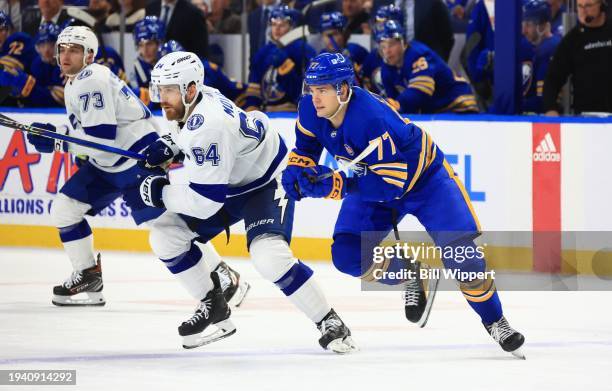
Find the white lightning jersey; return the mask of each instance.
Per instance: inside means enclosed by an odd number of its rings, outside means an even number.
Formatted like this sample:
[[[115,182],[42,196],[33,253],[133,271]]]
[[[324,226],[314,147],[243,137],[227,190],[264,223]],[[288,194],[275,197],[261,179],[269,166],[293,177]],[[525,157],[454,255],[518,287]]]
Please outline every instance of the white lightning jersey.
[[[157,125],[149,110],[136,96],[129,87],[106,67],[98,64],[91,64],[86,67],[71,81],[67,83],[64,91],[66,108],[72,128],[70,135],[79,138],[135,152],[140,152],[158,138]],[[124,170],[134,165],[135,160],[125,158],[118,155],[70,144],[70,149],[72,153],[87,155],[95,166],[105,171],[116,172]]]
[[[246,113],[226,98],[216,89],[205,87],[203,95],[184,125],[173,136],[176,143],[186,156],[183,163],[189,183],[185,184],[172,184],[163,188],[163,201],[168,210],[203,219],[211,217],[222,207],[226,199],[247,193],[263,186],[276,178],[285,167],[288,151],[284,142],[276,131],[267,127],[267,118],[259,120],[251,113]]]

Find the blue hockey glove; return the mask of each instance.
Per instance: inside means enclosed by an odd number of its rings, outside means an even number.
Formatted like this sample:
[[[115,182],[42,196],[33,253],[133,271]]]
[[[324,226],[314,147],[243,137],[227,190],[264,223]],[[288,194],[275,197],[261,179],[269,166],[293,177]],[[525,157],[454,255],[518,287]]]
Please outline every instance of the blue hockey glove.
[[[287,167],[283,172],[281,183],[287,195],[298,202],[302,197],[299,188],[298,179],[302,174],[305,168],[316,166],[316,163],[309,157],[298,154],[294,150],[289,154]]]
[[[179,154],[180,150],[174,142],[169,134],[166,134],[157,139],[156,141],[149,145],[143,153],[146,157],[145,164],[146,167],[164,166],[170,164],[175,156]]]
[[[39,153],[50,153],[54,151],[66,152],[68,149],[68,144],[60,140],[33,134],[28,132],[27,139],[30,144],[32,144]],[[38,123],[36,122],[31,124],[31,126],[44,129],[53,132],[57,132],[56,127],[50,123]]]
[[[343,199],[347,192],[347,176],[342,172],[335,172],[330,168],[319,164],[318,166],[305,169],[298,178],[298,182],[299,188],[303,197],[322,198],[327,198],[337,200]],[[318,179],[319,177],[329,173],[334,173],[329,177],[319,180]]]
[[[160,208],[164,208],[164,204],[162,198],[162,193],[163,187],[170,184],[169,180],[164,176],[149,175],[141,183],[139,188],[140,190],[140,195],[143,203],[147,206],[155,207]]]

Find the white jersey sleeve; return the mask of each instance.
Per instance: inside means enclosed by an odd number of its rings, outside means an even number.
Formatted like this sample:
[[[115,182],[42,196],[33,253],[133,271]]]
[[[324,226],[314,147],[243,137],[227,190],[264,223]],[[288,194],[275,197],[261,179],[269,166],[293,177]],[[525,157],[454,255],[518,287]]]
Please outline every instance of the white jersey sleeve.
[[[172,184],[163,188],[163,200],[167,209],[173,212],[180,213],[203,219],[211,217],[223,206],[228,192],[229,181],[238,153],[232,134],[227,128],[228,125],[222,115],[205,117],[197,111],[188,118],[186,126],[181,130],[181,136],[177,139],[180,149],[185,153],[184,168],[189,179],[189,184]]]

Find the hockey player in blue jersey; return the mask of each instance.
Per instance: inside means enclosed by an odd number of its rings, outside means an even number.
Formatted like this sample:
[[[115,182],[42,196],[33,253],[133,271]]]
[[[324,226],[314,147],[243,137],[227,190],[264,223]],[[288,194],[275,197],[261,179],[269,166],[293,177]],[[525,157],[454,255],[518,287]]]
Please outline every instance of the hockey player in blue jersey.
[[[406,42],[403,27],[396,21],[390,20],[385,22],[382,29],[377,35],[378,43],[385,63],[381,71],[383,83],[387,97],[394,101],[394,105],[400,112],[411,113],[437,113],[441,112],[472,113],[479,112],[475,97],[468,82],[464,79],[455,75],[445,62],[432,50],[425,45],[417,41]]]
[[[64,107],[64,79],[61,74],[61,70],[57,63],[55,56],[55,44],[60,32],[60,27],[52,22],[44,23],[40,26],[37,34],[35,47],[38,55],[34,60],[31,66],[31,75],[36,82],[31,92],[26,101],[26,106],[37,107]]]
[[[347,18],[340,12],[335,11],[321,14],[319,27],[326,47],[320,52],[337,53],[341,53],[350,59],[354,66],[356,75],[360,75],[363,64],[369,52],[362,46],[358,44],[349,42],[350,32],[346,31],[346,27],[348,22]]]
[[[164,40],[164,24],[160,22],[156,16],[147,16],[134,25],[133,35],[134,41],[138,51],[138,56],[135,61],[133,70],[129,78],[132,89],[138,92],[140,99],[148,106],[150,102],[149,93],[150,74],[152,69],[158,59],[158,52]]]
[[[382,65],[384,64],[377,42],[377,34],[383,30],[384,23],[388,20],[394,20],[401,24],[404,23],[403,11],[393,3],[379,8],[376,13],[371,35],[374,46],[366,58],[362,67],[361,77],[364,88],[372,92],[385,96],[386,95],[382,81],[381,72]]]
[[[13,32],[13,26],[9,16],[0,10],[0,37],[3,41],[0,51],[0,86],[8,89],[10,97],[2,103],[8,106],[23,106],[25,101],[32,91],[35,84],[35,80],[30,74],[30,66],[36,55],[33,39],[27,34],[20,32]]]
[[[288,195],[297,200],[308,197],[343,200],[334,231],[331,251],[334,265],[341,272],[365,279],[376,279],[385,284],[405,284],[405,312],[408,319],[417,323],[427,312],[425,288],[419,278],[398,279],[378,278],[373,269],[395,272],[406,268],[405,261],[394,256],[381,263],[374,263],[372,249],[407,215],[414,215],[425,228],[438,247],[455,249],[448,256],[445,250],[442,259],[446,268],[464,271],[484,271],[486,267],[484,257],[455,258],[452,254],[459,254],[459,250],[475,250],[474,238],[480,234],[480,226],[466,190],[441,151],[426,132],[402,117],[380,97],[353,85],[354,76],[351,64],[340,54],[321,54],[312,60],[304,79],[304,96],[300,101],[296,126],[296,144],[290,155],[287,169],[283,173],[282,183]],[[487,331],[504,350],[521,356],[519,349],[525,341],[523,335],[511,328],[503,314],[501,304],[492,278],[460,280],[460,288],[469,304],[480,317]],[[356,158],[373,145],[374,149],[356,164],[352,177],[317,163],[324,148],[338,160],[348,162]],[[362,241],[361,235],[368,231],[375,233],[375,240]],[[419,262],[413,262],[411,266],[419,270]]]
[[[229,226],[239,222],[244,222],[247,239],[247,247],[254,265],[263,277],[276,285],[296,307],[315,323],[321,332],[320,345],[339,353],[347,353],[355,349],[349,330],[328,303],[310,268],[294,257],[289,246],[291,239],[294,208],[294,201],[287,198],[280,183],[280,176],[285,166],[288,149],[279,134],[269,126],[267,116],[260,112],[245,113],[217,90],[204,85],[204,67],[196,55],[189,52],[175,52],[162,57],[154,67],[151,77],[151,99],[160,102],[166,118],[177,126],[171,134],[176,147],[170,154],[159,153],[153,148],[147,151],[150,157],[163,156],[167,159],[182,152],[185,157],[183,163],[187,181],[177,181],[158,174],[141,179],[141,197],[131,203],[164,208],[173,213],[180,214],[191,229],[199,235],[198,240],[205,243],[226,230],[229,239]],[[223,337],[230,335],[224,322],[228,321],[229,311],[223,302],[219,302],[213,289],[203,298],[192,319],[182,325],[179,331],[184,337],[184,346],[195,347],[205,342],[196,334],[204,332],[211,325],[217,326]],[[177,240],[172,237],[159,236],[150,243],[159,252],[168,253],[162,259],[170,270],[188,272],[201,255],[192,242],[177,247]],[[199,279],[193,282],[203,287],[211,287],[212,283],[206,279]],[[160,161],[147,158],[149,166],[157,165]]]
[[[300,12],[283,5],[275,7],[271,12],[269,21],[271,33],[271,41],[257,51],[254,57],[250,59],[250,69],[246,105],[247,110],[263,109],[265,111],[295,111],[301,92],[301,81],[303,73],[303,66],[307,65],[315,53],[314,49],[302,39],[297,39],[285,46],[278,41],[293,27],[297,26],[300,20]]]
[[[533,69],[533,80],[523,97],[523,112],[534,113],[543,113],[543,94],[544,82],[549,63],[556,50],[561,40],[561,36],[554,34],[551,30],[551,7],[547,0],[528,0],[523,7],[523,15],[522,32],[524,37],[534,46]]]
[[[217,64],[201,58],[205,72],[205,85],[218,89],[224,96],[232,100],[238,107],[244,107],[246,91],[247,87],[242,83],[234,80],[225,75],[222,70]],[[170,53],[178,51],[186,51],[176,40],[170,40],[162,45],[160,48],[158,58],[161,58]]]

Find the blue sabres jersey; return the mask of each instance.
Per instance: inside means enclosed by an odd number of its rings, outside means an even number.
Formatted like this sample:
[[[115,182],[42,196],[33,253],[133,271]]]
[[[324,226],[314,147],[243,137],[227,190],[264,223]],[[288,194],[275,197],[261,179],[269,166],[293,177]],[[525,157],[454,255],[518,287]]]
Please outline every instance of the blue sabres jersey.
[[[105,46],[99,48],[94,62],[108,67],[116,75],[123,81],[127,82],[127,77],[124,66],[123,61],[119,54],[110,46]]]
[[[134,67],[133,71],[130,77],[130,83],[133,88],[149,88],[151,72],[154,64],[150,64],[142,59],[141,57],[137,57]]]
[[[302,60],[305,66],[315,54],[314,49],[303,40],[299,39],[280,49],[273,43],[269,43],[260,49],[251,60],[246,106],[258,108],[264,106],[267,111],[295,110],[296,106],[301,95],[303,71],[302,73]],[[274,62],[280,54],[286,58],[279,64]]]
[[[476,82],[486,81],[493,82],[493,74],[492,69],[484,69],[482,60],[479,63],[479,58],[482,59],[485,51],[494,51],[494,34],[489,15],[483,0],[478,0],[471,13],[466,33],[466,41],[471,49],[467,54],[467,71],[470,76],[470,79]]]
[[[29,73],[30,71],[30,66],[37,56],[33,40],[27,33],[18,32],[10,35],[3,44],[0,53],[0,65],[9,68],[15,69]]]
[[[342,125],[336,130],[327,119],[317,117],[311,95],[306,95],[300,100],[296,128],[296,146],[293,152],[317,162],[324,148],[338,160],[347,162],[352,160],[373,142],[379,143],[378,147],[358,164],[353,170],[356,177],[359,194],[364,201],[388,201],[400,198],[407,193],[418,186],[419,179],[426,177],[441,167],[444,160],[444,154],[435,144],[428,134],[408,120],[403,118],[386,102],[379,96],[358,87],[353,87],[353,94],[348,106]],[[377,186],[372,186],[372,177],[366,182],[364,176],[374,176]]]
[[[40,57],[36,57],[31,66],[31,74],[36,80],[36,84],[28,98],[28,106],[41,107],[64,107],[64,80],[61,76],[61,72],[60,67],[54,62],[53,64],[45,63]]]
[[[201,58],[205,71],[205,78],[204,83],[206,85],[219,90],[221,94],[233,101],[238,107],[245,107],[246,91],[246,87],[240,82],[231,79],[226,75],[223,72],[220,67],[216,64]]]
[[[417,41],[411,41],[404,54],[404,59],[401,69],[387,64],[382,64],[382,80],[387,96],[398,102],[401,112],[412,113],[462,112],[478,112],[478,107],[470,86],[465,79],[456,76],[444,61],[432,50],[425,45]]]
[[[384,96],[386,95],[382,81],[381,72],[381,68],[383,64],[383,60],[379,53],[378,48],[373,48],[364,61],[361,71],[361,78],[365,89]]]
[[[523,111],[528,112],[539,113],[543,112],[543,91],[544,83],[548,66],[561,40],[561,36],[554,34],[550,37],[545,39],[534,49],[533,66],[533,82],[524,97],[523,102]]]

